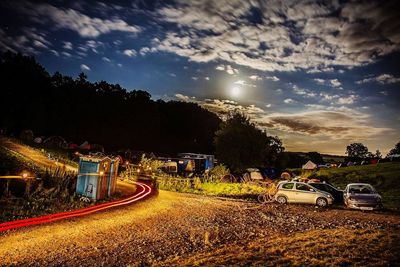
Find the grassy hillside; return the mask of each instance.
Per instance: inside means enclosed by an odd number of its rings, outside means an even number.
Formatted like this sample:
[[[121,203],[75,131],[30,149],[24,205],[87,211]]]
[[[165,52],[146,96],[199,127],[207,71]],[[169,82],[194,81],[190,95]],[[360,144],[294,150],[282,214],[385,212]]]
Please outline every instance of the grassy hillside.
[[[376,165],[354,166],[342,168],[322,169],[310,172],[299,169],[292,170],[294,173],[301,174],[310,178],[315,178],[328,181],[343,189],[344,189],[346,185],[350,183],[361,182],[372,184],[383,197],[384,205],[389,208],[400,209],[400,162],[394,162],[392,163],[381,163]]]

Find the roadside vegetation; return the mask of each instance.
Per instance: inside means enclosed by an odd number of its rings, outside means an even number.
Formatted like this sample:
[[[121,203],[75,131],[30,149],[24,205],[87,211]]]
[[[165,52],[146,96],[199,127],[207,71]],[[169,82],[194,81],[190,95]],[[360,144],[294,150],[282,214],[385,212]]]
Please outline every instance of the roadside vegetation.
[[[80,201],[80,197],[75,194],[76,180],[76,173],[65,171],[62,167],[47,168],[35,164],[30,160],[19,154],[1,147],[0,148],[0,176],[21,176],[24,172],[28,176],[26,179],[14,178],[0,178],[0,222],[3,222],[40,216],[63,211],[67,211],[86,207],[93,204]]]

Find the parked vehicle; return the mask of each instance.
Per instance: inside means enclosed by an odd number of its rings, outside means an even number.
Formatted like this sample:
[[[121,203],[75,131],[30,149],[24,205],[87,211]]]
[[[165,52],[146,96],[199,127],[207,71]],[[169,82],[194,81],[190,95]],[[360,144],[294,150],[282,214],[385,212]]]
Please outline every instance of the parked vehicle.
[[[321,191],[327,192],[328,193],[333,196],[335,204],[336,203],[343,203],[343,190],[341,190],[328,183],[324,182],[311,182],[311,180],[308,184],[312,186]]]
[[[353,184],[348,184],[344,192],[343,196],[345,205],[349,208],[355,209],[366,210],[370,210],[379,209],[383,208],[381,196],[377,192],[374,187],[369,184],[363,183],[351,183]]]
[[[277,187],[277,191],[275,195],[275,201],[281,204],[290,203],[304,203],[317,205],[321,207],[325,207],[332,204],[335,199],[328,193],[321,191],[310,185],[302,182],[291,181],[289,182],[285,181],[279,183]]]

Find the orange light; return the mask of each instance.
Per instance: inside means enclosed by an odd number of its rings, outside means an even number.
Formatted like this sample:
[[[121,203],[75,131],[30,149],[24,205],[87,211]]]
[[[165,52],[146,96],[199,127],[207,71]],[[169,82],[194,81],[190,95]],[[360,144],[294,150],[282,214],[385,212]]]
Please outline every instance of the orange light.
[[[140,173],[140,169],[137,169],[137,172]]]
[[[27,178],[28,177],[28,173],[27,172],[23,172],[22,175],[23,178]]]
[[[102,171],[100,171],[100,175],[104,175],[104,172]]]

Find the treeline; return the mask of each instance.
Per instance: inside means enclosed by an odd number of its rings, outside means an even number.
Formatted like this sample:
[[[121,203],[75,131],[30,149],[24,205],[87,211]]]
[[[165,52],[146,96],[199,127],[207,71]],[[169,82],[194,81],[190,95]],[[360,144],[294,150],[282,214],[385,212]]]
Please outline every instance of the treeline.
[[[82,72],[77,78],[63,75],[57,72],[53,75],[49,74],[34,58],[8,52],[0,55],[0,76],[1,80],[0,101],[0,127],[8,133],[18,135],[23,129],[31,129],[35,134],[44,136],[59,135],[70,141],[80,143],[86,140],[93,143],[104,145],[107,150],[112,150],[129,148],[139,150],[171,153],[178,152],[190,152],[213,153],[213,139],[221,121],[216,115],[202,108],[196,104],[173,101],[166,102],[161,100],[154,101],[148,92],[138,90],[128,91],[117,84],[110,84],[104,81],[91,83]]]

